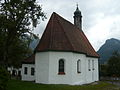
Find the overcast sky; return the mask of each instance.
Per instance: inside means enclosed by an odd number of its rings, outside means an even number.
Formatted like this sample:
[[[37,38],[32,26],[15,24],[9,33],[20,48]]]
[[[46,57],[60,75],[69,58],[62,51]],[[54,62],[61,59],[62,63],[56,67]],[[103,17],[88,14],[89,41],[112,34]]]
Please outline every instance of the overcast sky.
[[[39,4],[42,5],[42,8],[45,13],[46,13],[47,18],[48,19],[43,22],[41,21],[39,26],[36,28],[34,32],[41,35],[39,36],[41,36],[52,13],[55,12],[57,13],[64,18],[73,23],[73,18],[74,12],[76,9],[76,4],[78,3],[80,11],[81,11],[83,18],[82,17],[83,23],[82,25],[83,29],[83,30],[90,42],[97,51],[100,47],[102,45],[105,43],[106,39],[115,38],[120,39],[120,0],[38,0]]]

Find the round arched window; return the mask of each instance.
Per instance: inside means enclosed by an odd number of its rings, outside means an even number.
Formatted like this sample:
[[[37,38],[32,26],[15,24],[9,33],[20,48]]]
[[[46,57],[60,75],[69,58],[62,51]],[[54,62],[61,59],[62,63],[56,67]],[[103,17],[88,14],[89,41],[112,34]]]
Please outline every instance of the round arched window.
[[[65,73],[64,70],[65,72],[64,68],[65,64],[64,66],[65,63],[63,59],[60,59],[59,62],[59,66],[58,73],[61,74],[65,74]]]

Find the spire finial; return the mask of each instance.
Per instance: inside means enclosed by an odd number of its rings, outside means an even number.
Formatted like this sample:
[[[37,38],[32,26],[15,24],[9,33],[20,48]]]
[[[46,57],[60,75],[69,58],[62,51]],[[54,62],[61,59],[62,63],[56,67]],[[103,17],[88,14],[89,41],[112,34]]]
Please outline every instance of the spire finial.
[[[76,5],[77,7],[78,9],[78,1]]]
[[[77,2],[76,4],[77,8],[75,9],[79,11],[78,4]]]

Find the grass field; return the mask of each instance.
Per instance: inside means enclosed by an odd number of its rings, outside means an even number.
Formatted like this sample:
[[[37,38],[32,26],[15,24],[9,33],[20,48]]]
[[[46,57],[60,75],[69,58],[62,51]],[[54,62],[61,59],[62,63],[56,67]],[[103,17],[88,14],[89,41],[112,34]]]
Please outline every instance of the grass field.
[[[6,90],[120,90],[120,88],[114,85],[104,82],[98,82],[98,84],[94,85],[91,84],[87,85],[78,85],[74,86],[68,85],[50,85],[40,84],[36,84],[32,82],[27,82],[15,80],[10,80],[8,84],[8,89]]]

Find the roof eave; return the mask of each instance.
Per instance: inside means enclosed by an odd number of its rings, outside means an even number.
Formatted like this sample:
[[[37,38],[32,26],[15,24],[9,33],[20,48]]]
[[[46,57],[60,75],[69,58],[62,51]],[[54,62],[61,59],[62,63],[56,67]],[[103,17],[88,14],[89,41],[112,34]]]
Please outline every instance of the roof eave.
[[[57,52],[72,52],[74,53],[85,54],[87,58],[88,57],[100,58],[100,56],[98,55],[89,55],[86,53],[78,51],[68,50],[38,50],[33,53],[42,52],[47,52],[51,51],[54,52],[52,51]]]

